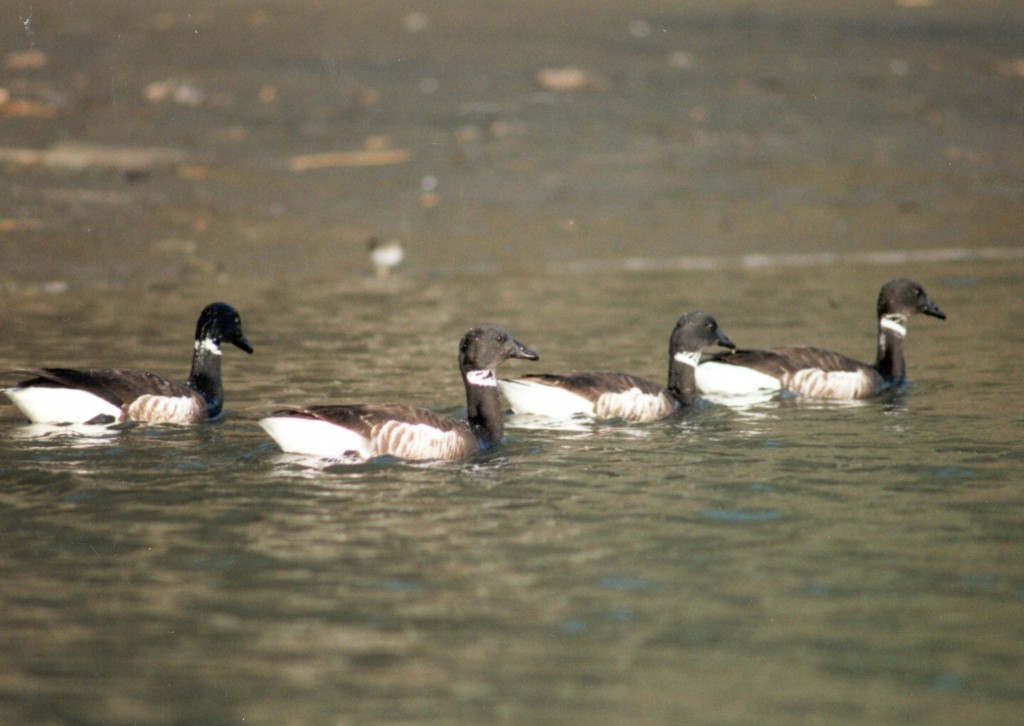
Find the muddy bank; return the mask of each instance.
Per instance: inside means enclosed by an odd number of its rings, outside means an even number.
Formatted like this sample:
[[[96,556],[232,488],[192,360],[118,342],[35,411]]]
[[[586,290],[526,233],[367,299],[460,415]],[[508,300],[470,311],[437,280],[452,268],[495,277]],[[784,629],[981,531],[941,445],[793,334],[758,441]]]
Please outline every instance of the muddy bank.
[[[250,7],[227,3],[98,2],[8,8],[0,32],[0,170],[0,281],[10,289],[39,281],[69,286],[116,285],[228,277],[363,274],[368,268],[364,243],[370,235],[399,236],[407,242],[406,274],[448,274],[479,270],[562,270],[580,261],[888,250],[1019,248],[1024,206],[1024,54],[1020,45],[1024,24],[1014,2],[800,3],[520,3],[507,7],[467,2],[403,3],[270,2]]]

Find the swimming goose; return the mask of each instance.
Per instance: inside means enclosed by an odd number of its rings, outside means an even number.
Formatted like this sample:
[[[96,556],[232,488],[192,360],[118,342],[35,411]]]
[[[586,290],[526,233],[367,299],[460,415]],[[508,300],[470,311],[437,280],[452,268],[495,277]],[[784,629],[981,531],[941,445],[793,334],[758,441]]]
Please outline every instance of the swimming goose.
[[[698,311],[688,313],[679,319],[670,337],[668,385],[664,388],[633,375],[608,371],[563,373],[559,374],[532,374],[516,379],[498,381],[499,388],[506,397],[515,413],[540,415],[555,418],[568,418],[579,415],[602,419],[620,418],[631,422],[649,422],[668,416],[677,408],[692,403],[695,391],[694,372],[703,347],[717,345],[733,348],[734,344],[723,334],[712,315]]]
[[[500,441],[504,434],[503,413],[497,392],[494,369],[503,361],[510,358],[537,360],[539,356],[498,326],[485,325],[469,330],[459,343],[458,361],[466,392],[468,420],[458,421],[424,408],[398,404],[327,405],[290,408],[275,411],[258,422],[285,452],[332,458],[356,458],[362,461],[385,455],[407,460],[443,460],[458,459],[489,448]]]
[[[881,289],[877,303],[878,327],[878,344],[876,361],[872,364],[864,363],[835,352],[813,347],[782,347],[765,350],[741,350],[714,356],[700,364],[696,371],[697,389],[703,394],[723,396],[754,395],[758,393],[785,390],[802,396],[850,400],[868,397],[907,381],[903,349],[907,320],[913,314],[920,313],[944,320],[946,316],[918,283],[907,279],[898,279],[886,283]]]
[[[251,354],[253,350],[243,333],[238,312],[226,303],[212,303],[203,310],[197,322],[191,371],[188,382],[178,383],[149,372],[129,369],[99,369],[83,370],[60,368],[19,369],[8,372],[34,376],[2,391],[34,423],[75,423],[108,424],[129,421],[183,424],[199,423],[221,414],[224,396],[221,373],[221,343],[228,342]]]

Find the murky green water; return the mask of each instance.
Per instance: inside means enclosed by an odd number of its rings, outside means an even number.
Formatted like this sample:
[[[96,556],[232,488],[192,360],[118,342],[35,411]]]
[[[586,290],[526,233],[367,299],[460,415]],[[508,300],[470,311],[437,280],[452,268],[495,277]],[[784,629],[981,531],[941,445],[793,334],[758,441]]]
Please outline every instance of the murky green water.
[[[1020,645],[1024,620],[1024,498],[1020,491],[1022,407],[1020,348],[1024,276],[1002,263],[855,267],[394,280],[351,279],[196,290],[80,292],[6,300],[0,362],[11,364],[124,363],[184,377],[194,317],[209,299],[223,298],[239,307],[255,356],[226,351],[227,414],[222,422],[189,428],[133,427],[101,438],[39,437],[8,407],[0,409],[0,707],[5,723],[1014,723],[1024,707]],[[486,319],[504,324],[542,355],[541,363],[507,363],[505,373],[570,366],[616,368],[662,379],[670,326],[685,309],[706,307],[739,345],[814,342],[870,359],[876,287],[897,274],[913,274],[950,316],[946,322],[914,318],[908,339],[909,390],[860,405],[769,403],[743,412],[708,404],[653,425],[585,425],[567,431],[510,426],[507,445],[471,461],[416,466],[393,463],[317,468],[278,453],[254,421],[268,405],[285,402],[403,400],[457,413],[462,394],[453,357],[463,329]]]
[[[95,0],[73,3],[17,2],[0,25],[0,365],[130,365],[184,378],[198,310],[216,298],[238,306],[256,355],[225,351],[226,417],[194,428],[131,427],[94,438],[34,429],[0,405],[0,724],[115,724],[1020,724],[1024,706],[1024,500],[1020,491],[1024,322],[1022,16],[1011,0],[862,3],[716,0],[556,3],[264,0],[257,4]],[[663,380],[669,331],[681,312],[704,307],[742,347],[809,342],[872,358],[878,286],[898,275],[917,278],[950,317],[910,321],[908,390],[858,405],[774,402],[742,411],[706,404],[660,424],[534,428],[511,420],[505,446],[469,462],[318,467],[278,452],[254,421],[276,404],[371,400],[419,403],[458,415],[463,401],[454,348],[470,325],[500,322],[543,356],[539,363],[511,362],[503,372],[609,367]],[[401,236],[409,255],[397,278],[369,280],[364,246],[369,235]],[[539,71],[577,67],[588,83],[568,92],[541,86]],[[398,152],[396,163],[352,164],[350,154]],[[316,154],[340,154],[325,168],[295,167]]]

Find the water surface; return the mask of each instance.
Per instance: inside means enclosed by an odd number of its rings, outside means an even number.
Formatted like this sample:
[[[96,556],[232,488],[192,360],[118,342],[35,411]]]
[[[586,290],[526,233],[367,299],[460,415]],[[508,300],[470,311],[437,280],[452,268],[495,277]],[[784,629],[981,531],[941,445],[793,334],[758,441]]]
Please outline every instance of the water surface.
[[[657,425],[583,424],[563,430],[510,425],[504,447],[457,463],[326,465],[279,453],[254,422],[274,402],[404,400],[460,415],[461,390],[454,359],[458,336],[475,321],[499,321],[542,354],[540,363],[506,363],[506,373],[577,366],[623,369],[661,380],[676,316],[697,306],[714,312],[726,333],[742,345],[810,341],[871,357],[875,285],[898,271],[864,266],[853,276],[814,270],[385,280],[354,279],[217,290],[240,308],[255,356],[225,351],[227,413],[221,422],[187,428],[135,426],[86,437],[23,425],[11,407],[0,409],[0,562],[3,720],[37,723],[674,722],[739,723],[1012,723],[1022,706],[1020,647],[1024,577],[1020,562],[1023,501],[1019,491],[1021,408],[1019,349],[1022,279],[997,264],[926,265],[913,272],[949,315],[947,322],[915,317],[908,336],[910,387],[858,405],[775,401],[741,411],[705,403]],[[124,362],[184,377],[197,294],[142,290],[5,300],[13,322],[0,350],[3,362]]]
[[[237,306],[256,355],[225,350],[226,411],[222,421],[189,428],[128,426],[90,435],[25,426],[12,407],[0,404],[0,724],[822,724],[1018,724],[1024,711],[1024,500],[1021,495],[1024,164],[1020,7],[1012,0],[846,3],[832,1],[466,2],[267,0],[258,4],[93,0],[87,3],[15,3],[0,28],[0,365],[133,366],[184,379],[197,313],[214,299]],[[705,403],[656,425],[588,424],[546,429],[511,419],[504,446],[460,463],[336,465],[282,455],[254,422],[276,404],[398,400],[464,414],[454,348],[467,328],[486,321],[504,324],[543,358],[505,364],[504,374],[571,368],[616,369],[664,380],[669,332],[682,312],[705,308],[740,346],[811,343],[872,359],[878,287],[902,275],[919,280],[950,317],[912,319],[907,344],[910,387],[858,405],[773,401],[743,410]],[[370,279],[365,246],[369,235],[401,237],[408,259],[393,279]],[[384,151],[397,162],[296,168],[295,159]],[[569,67],[588,75],[585,87],[562,92],[540,86],[538,71]]]

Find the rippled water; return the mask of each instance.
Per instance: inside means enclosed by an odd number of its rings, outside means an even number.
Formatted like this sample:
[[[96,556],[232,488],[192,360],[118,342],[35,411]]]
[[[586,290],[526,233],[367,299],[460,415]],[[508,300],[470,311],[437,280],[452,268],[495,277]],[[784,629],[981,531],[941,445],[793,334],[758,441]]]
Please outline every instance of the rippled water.
[[[24,426],[11,406],[0,409],[0,721],[31,723],[1015,723],[1024,708],[1020,644],[1024,619],[1024,498],[1020,494],[1022,274],[1018,264],[983,263],[817,268],[322,281],[195,290],[73,291],[59,295],[7,299],[0,364],[126,364],[184,377],[194,319],[203,304],[220,297],[238,306],[256,355],[226,350],[227,413],[221,422],[188,428],[137,426],[89,437]],[[706,403],[660,424],[534,428],[512,418],[504,447],[468,461],[436,464],[316,465],[278,452],[254,420],[274,403],[373,400],[407,401],[459,414],[463,396],[454,361],[457,338],[471,325],[488,320],[506,325],[543,360],[505,364],[504,373],[579,367],[614,368],[663,379],[668,333],[682,311],[705,307],[740,346],[809,341],[870,359],[874,341],[873,302],[880,283],[903,273],[918,278],[950,318],[913,318],[908,341],[910,388],[861,405],[770,402],[744,411]]]

